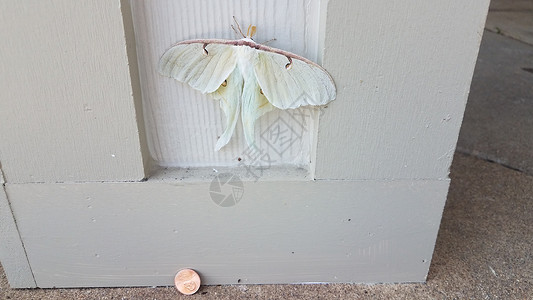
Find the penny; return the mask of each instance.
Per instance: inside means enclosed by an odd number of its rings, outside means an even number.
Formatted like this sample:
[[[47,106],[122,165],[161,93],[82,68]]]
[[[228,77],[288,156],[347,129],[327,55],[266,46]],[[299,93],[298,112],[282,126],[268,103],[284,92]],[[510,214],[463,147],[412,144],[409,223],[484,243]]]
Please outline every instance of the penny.
[[[186,295],[191,295],[198,291],[200,286],[201,282],[199,275],[195,271],[191,269],[182,269],[176,274],[175,279],[175,285],[179,292]]]

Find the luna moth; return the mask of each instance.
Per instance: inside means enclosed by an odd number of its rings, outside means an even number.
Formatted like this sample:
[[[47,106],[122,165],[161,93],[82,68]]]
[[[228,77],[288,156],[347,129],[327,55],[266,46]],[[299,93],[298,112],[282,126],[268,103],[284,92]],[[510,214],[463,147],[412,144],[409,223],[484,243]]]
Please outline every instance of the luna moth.
[[[274,109],[293,109],[307,105],[324,105],[336,98],[336,90],[332,77],[319,65],[305,58],[292,53],[257,43],[252,39],[257,27],[250,25],[245,36],[242,32],[239,25],[235,20],[238,29],[243,38],[239,40],[209,39],[198,39],[182,41],[174,45],[163,54],[159,62],[159,72],[163,75],[185,83],[204,94],[209,94],[215,99],[220,100],[220,105],[226,117],[225,130],[216,143],[215,150],[219,150],[228,143],[232,136],[240,113],[246,142],[250,147],[254,147],[254,125],[256,120],[266,113]]]

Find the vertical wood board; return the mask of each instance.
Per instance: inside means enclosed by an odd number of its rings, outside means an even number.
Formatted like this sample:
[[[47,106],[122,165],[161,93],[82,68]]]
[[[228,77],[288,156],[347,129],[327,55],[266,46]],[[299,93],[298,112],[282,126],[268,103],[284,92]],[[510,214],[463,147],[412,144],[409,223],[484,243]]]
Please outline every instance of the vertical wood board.
[[[216,141],[224,130],[225,118],[218,101],[193,89],[187,85],[161,75],[157,71],[158,59],[172,45],[182,40],[204,38],[240,39],[231,28],[234,15],[245,33],[249,24],[257,25],[257,33],[253,40],[261,43],[273,39],[268,45],[290,51],[317,61],[319,0],[231,1],[213,1],[205,0],[171,1],[167,0],[151,1],[133,0],[132,4],[139,61],[144,108],[150,154],[161,166],[174,167],[201,167],[236,166],[252,150],[245,143],[240,119],[231,141],[218,152],[214,151]],[[311,158],[309,154],[319,111],[314,107],[282,111],[276,109],[260,118],[256,123],[255,137],[261,155],[268,155],[272,165],[290,164],[307,166]]]
[[[318,137],[317,162],[315,174],[317,179],[377,179],[426,178],[435,179],[447,177],[454,152],[481,38],[489,1],[462,0],[442,1],[413,0],[393,2],[384,0],[370,1],[328,1],[326,20],[323,65],[332,75],[337,86],[337,100],[331,103],[321,118]]]
[[[132,9],[130,0],[120,0],[123,25],[124,29],[124,35],[126,43],[126,50],[128,62],[129,72],[131,82],[132,94],[136,116],[135,116],[138,132],[139,142],[141,153],[143,160],[143,164],[145,175],[149,176],[152,170],[156,169],[154,162],[149,153],[146,129],[144,117],[141,86],[140,80],[138,58],[136,48],[136,43],[133,20]]]
[[[0,142],[0,158],[6,182],[48,182],[122,180],[138,180],[144,177],[143,164],[127,57],[124,27],[119,0],[79,2],[67,0],[49,1],[9,1],[0,2],[0,38],[3,44],[0,60],[0,84],[2,88],[0,112],[0,127],[3,133]]]
[[[199,184],[155,183],[150,180],[142,183],[28,184],[10,184],[6,186],[36,280],[39,287],[172,285],[175,272],[185,266],[199,270],[204,284],[247,284],[321,282],[423,282],[429,268],[449,181],[316,181],[244,183],[242,198],[235,206],[223,207],[216,205],[210,197],[213,187],[208,183]],[[217,193],[228,194],[232,191],[226,187]]]

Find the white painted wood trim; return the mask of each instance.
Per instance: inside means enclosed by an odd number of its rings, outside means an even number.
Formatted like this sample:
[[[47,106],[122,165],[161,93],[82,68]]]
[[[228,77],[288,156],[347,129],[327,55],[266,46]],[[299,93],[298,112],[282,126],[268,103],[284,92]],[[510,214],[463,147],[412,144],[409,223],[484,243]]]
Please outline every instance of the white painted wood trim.
[[[132,0],[132,4],[135,28],[148,141],[151,155],[158,164],[164,167],[239,167],[247,152],[253,152],[244,140],[240,118],[229,143],[218,152],[214,151],[216,141],[224,130],[226,118],[222,112],[218,101],[193,89],[188,85],[163,76],[157,70],[160,57],[174,43],[192,39],[240,39],[231,28],[234,15],[245,33],[248,25],[257,25],[257,34],[252,38],[259,43],[274,39],[267,45],[296,53],[313,61],[317,60],[319,17],[319,0],[226,1],[222,2],[203,0],[171,1],[167,0],[153,1]],[[313,160],[310,154],[316,137],[318,108],[307,107],[301,109],[281,111],[275,109],[257,120],[255,128],[255,140],[261,154],[269,157],[272,165],[285,165],[290,164],[308,169],[309,161]],[[247,159],[246,164],[256,163]]]
[[[0,59],[0,81],[2,85],[2,108],[0,112],[0,127],[3,133],[0,142],[0,158],[6,181],[11,183],[34,182],[118,181],[140,180],[145,177],[142,151],[136,114],[134,94],[138,94],[137,88],[132,87],[132,80],[135,76],[129,67],[130,60],[126,41],[123,15],[120,0],[79,2],[67,0],[53,1],[2,1],[0,5],[0,37],[4,45]]]
[[[369,1],[359,0],[329,1],[326,20],[323,65],[333,77],[337,86],[337,99],[330,104],[320,120],[317,155],[316,179],[438,179],[447,177],[455,148],[490,0],[462,0],[442,1],[412,0],[393,2],[385,0]]]
[[[184,267],[194,268],[201,274],[203,284],[247,284],[321,282],[423,282],[428,271],[448,187],[449,180],[347,181],[244,182],[242,198],[234,207],[217,206],[210,197],[211,183],[166,183],[149,180],[141,183],[8,184],[6,186],[38,287],[115,286],[135,286],[172,285],[175,272]],[[223,188],[221,194],[231,193],[231,189]]]
[[[36,285],[26,254],[25,250],[18,232],[17,228],[8,199],[6,195],[3,182],[0,192],[0,260],[9,283],[12,288],[31,288],[36,287]]]

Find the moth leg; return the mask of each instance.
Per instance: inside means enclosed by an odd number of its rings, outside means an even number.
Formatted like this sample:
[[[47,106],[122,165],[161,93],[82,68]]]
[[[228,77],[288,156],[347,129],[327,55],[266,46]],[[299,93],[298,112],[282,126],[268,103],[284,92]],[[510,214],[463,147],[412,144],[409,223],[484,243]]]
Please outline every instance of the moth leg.
[[[209,43],[204,43],[203,46],[203,54],[207,56],[208,55],[208,51],[207,51],[206,47],[208,44]]]
[[[264,45],[268,45],[267,44],[277,40],[276,38],[272,38],[272,39],[266,41],[260,44]]]

